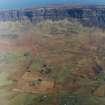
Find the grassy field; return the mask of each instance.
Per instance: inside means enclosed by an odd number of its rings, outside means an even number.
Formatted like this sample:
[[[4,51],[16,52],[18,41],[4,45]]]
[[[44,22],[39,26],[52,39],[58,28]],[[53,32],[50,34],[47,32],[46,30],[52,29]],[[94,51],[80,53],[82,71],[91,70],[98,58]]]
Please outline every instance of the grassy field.
[[[46,20],[48,21],[41,22],[36,25],[31,24],[27,25],[25,23],[11,22],[0,23],[0,32],[3,34],[0,34],[0,101],[0,105],[58,105],[104,105],[105,101],[105,43],[105,32],[100,29],[92,27],[92,28],[82,26],[80,23],[72,21],[71,22],[67,20],[58,21],[52,22],[54,21]],[[51,93],[48,92],[42,93],[39,91],[33,95],[31,92],[19,92],[13,91],[14,87],[16,88],[18,81],[23,81],[23,75],[27,72],[32,72],[36,72],[42,76],[46,80],[50,80],[54,81],[55,85]]]

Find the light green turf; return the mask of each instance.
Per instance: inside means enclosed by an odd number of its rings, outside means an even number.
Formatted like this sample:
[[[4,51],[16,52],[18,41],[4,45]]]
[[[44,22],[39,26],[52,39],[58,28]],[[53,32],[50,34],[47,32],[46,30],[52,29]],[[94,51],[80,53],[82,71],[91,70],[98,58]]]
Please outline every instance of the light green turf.
[[[6,72],[2,72],[1,74],[0,72],[0,86],[3,86],[7,85],[12,84],[12,81],[10,80],[8,80],[8,74]]]

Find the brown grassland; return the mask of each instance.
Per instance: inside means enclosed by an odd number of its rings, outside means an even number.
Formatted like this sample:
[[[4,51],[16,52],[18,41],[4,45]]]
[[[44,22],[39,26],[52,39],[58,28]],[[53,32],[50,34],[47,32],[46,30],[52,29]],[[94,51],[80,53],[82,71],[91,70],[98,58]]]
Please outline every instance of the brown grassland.
[[[47,20],[34,25],[30,23],[8,22],[1,22],[0,25],[0,105],[104,105],[105,103],[105,32],[99,28],[91,27],[92,28],[82,26],[80,23],[73,21],[69,21],[65,19],[60,21],[53,21]]]

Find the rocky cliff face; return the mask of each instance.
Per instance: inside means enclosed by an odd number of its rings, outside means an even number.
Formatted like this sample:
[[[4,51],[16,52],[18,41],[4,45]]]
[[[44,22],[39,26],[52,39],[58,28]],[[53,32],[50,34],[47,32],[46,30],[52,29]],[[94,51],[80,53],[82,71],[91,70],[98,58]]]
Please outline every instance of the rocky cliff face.
[[[94,26],[103,27],[104,29],[105,25],[105,6],[74,6],[76,7],[70,6],[54,7],[53,6],[51,7],[36,8],[28,9],[12,10],[0,10],[0,21],[13,21],[20,20],[18,21],[27,20],[27,19],[34,23],[39,22],[39,21],[49,19],[54,20],[58,20],[66,18],[70,19],[71,18],[75,19],[81,22],[82,24],[90,26]]]

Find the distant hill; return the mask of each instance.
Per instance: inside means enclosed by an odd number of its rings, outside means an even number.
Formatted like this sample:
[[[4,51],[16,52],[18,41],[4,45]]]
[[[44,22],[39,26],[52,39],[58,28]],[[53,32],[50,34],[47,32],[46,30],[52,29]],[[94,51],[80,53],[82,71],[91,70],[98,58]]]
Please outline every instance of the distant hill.
[[[0,10],[0,21],[22,21],[29,20],[33,23],[39,22],[40,21],[49,19],[54,21],[55,20],[61,20],[67,18],[67,19],[71,19],[71,18],[76,20],[80,22],[84,25],[89,26],[95,26],[103,28],[105,27],[105,5],[82,5],[84,6],[78,5],[50,5],[46,7],[28,8],[24,9],[8,10]]]

